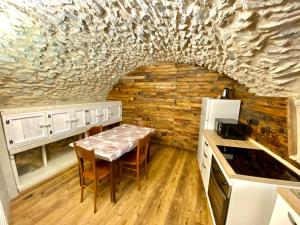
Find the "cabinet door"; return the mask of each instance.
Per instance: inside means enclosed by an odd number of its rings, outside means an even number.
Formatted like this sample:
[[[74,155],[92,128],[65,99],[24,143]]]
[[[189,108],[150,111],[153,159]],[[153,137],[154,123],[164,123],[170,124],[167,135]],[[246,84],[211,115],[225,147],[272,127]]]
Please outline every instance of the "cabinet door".
[[[102,125],[104,124],[110,119],[109,114],[110,106],[108,105],[102,105],[101,107],[100,105],[99,117],[99,121]]]
[[[71,131],[72,127],[71,114],[71,110],[57,110],[55,111],[51,111],[47,112],[47,117],[48,121],[51,126],[50,127],[49,133],[51,136],[60,135],[67,132]]]
[[[111,103],[110,110],[109,114],[110,120],[114,120],[121,119],[122,115],[122,110],[121,105],[117,103],[113,103],[112,105]]]
[[[44,112],[39,113],[28,113],[12,115],[3,116],[3,118],[5,133],[8,149],[13,149],[18,147],[45,139],[48,137],[47,127],[46,120],[46,116]]]
[[[71,120],[72,126],[72,128],[76,130],[76,129],[80,129],[86,127],[88,124],[89,126],[89,118],[86,117],[86,110],[84,109],[74,109],[73,114],[73,119]]]
[[[85,110],[86,120],[88,124],[86,125],[99,125],[100,123],[100,119],[102,116],[102,114],[100,112],[100,108],[93,108]]]

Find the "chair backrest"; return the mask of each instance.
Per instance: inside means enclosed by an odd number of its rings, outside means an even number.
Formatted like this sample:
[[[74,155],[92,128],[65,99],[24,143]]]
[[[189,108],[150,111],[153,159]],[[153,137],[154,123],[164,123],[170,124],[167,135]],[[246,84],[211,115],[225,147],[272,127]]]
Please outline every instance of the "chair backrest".
[[[80,175],[81,177],[85,169],[84,164],[86,162],[87,162],[91,163],[93,170],[93,171],[96,175],[96,162],[95,157],[94,150],[88,150],[79,146],[76,145],[76,143],[74,143],[75,150],[78,162],[79,169]]]
[[[91,127],[87,132],[88,136],[91,136],[102,132],[102,126],[93,126],[95,127]]]
[[[149,134],[143,138],[139,140],[137,147],[137,163],[141,162],[139,161],[144,161],[146,159],[149,145],[150,139],[150,134]]]
[[[151,122],[149,121],[141,120],[137,120],[136,123],[137,126],[147,127],[151,127]]]

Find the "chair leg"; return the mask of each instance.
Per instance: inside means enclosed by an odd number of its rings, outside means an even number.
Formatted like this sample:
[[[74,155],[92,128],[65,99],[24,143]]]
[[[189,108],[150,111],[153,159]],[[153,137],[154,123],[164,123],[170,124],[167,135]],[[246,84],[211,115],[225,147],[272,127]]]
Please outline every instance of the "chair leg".
[[[81,197],[80,201],[82,204],[83,200],[83,196],[84,188],[85,187],[81,186]]]
[[[147,155],[147,162],[150,162],[150,146],[148,146]]]
[[[81,193],[81,197],[80,202],[83,202],[84,186],[82,185],[85,185],[85,181],[83,177],[80,177],[80,183]]]
[[[97,181],[95,178],[94,183],[94,213],[96,213],[96,209],[97,195]]]

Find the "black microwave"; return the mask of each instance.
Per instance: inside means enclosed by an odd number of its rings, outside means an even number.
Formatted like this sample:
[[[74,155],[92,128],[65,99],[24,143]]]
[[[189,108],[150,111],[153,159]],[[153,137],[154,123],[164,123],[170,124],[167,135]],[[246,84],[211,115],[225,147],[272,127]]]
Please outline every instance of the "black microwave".
[[[214,129],[218,135],[225,139],[245,140],[246,139],[247,131],[247,125],[238,123],[238,120],[232,119],[220,118],[216,118],[215,120],[215,124]]]

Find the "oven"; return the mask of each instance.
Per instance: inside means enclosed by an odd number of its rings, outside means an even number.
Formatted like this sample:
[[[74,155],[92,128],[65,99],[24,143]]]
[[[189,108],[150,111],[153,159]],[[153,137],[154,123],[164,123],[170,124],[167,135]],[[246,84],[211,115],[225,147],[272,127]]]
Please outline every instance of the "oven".
[[[211,166],[209,184],[208,191],[208,195],[211,207],[216,224],[217,225],[224,225],[226,221],[227,214],[228,208],[231,192],[231,187],[228,183],[213,155],[212,159],[212,163]]]

